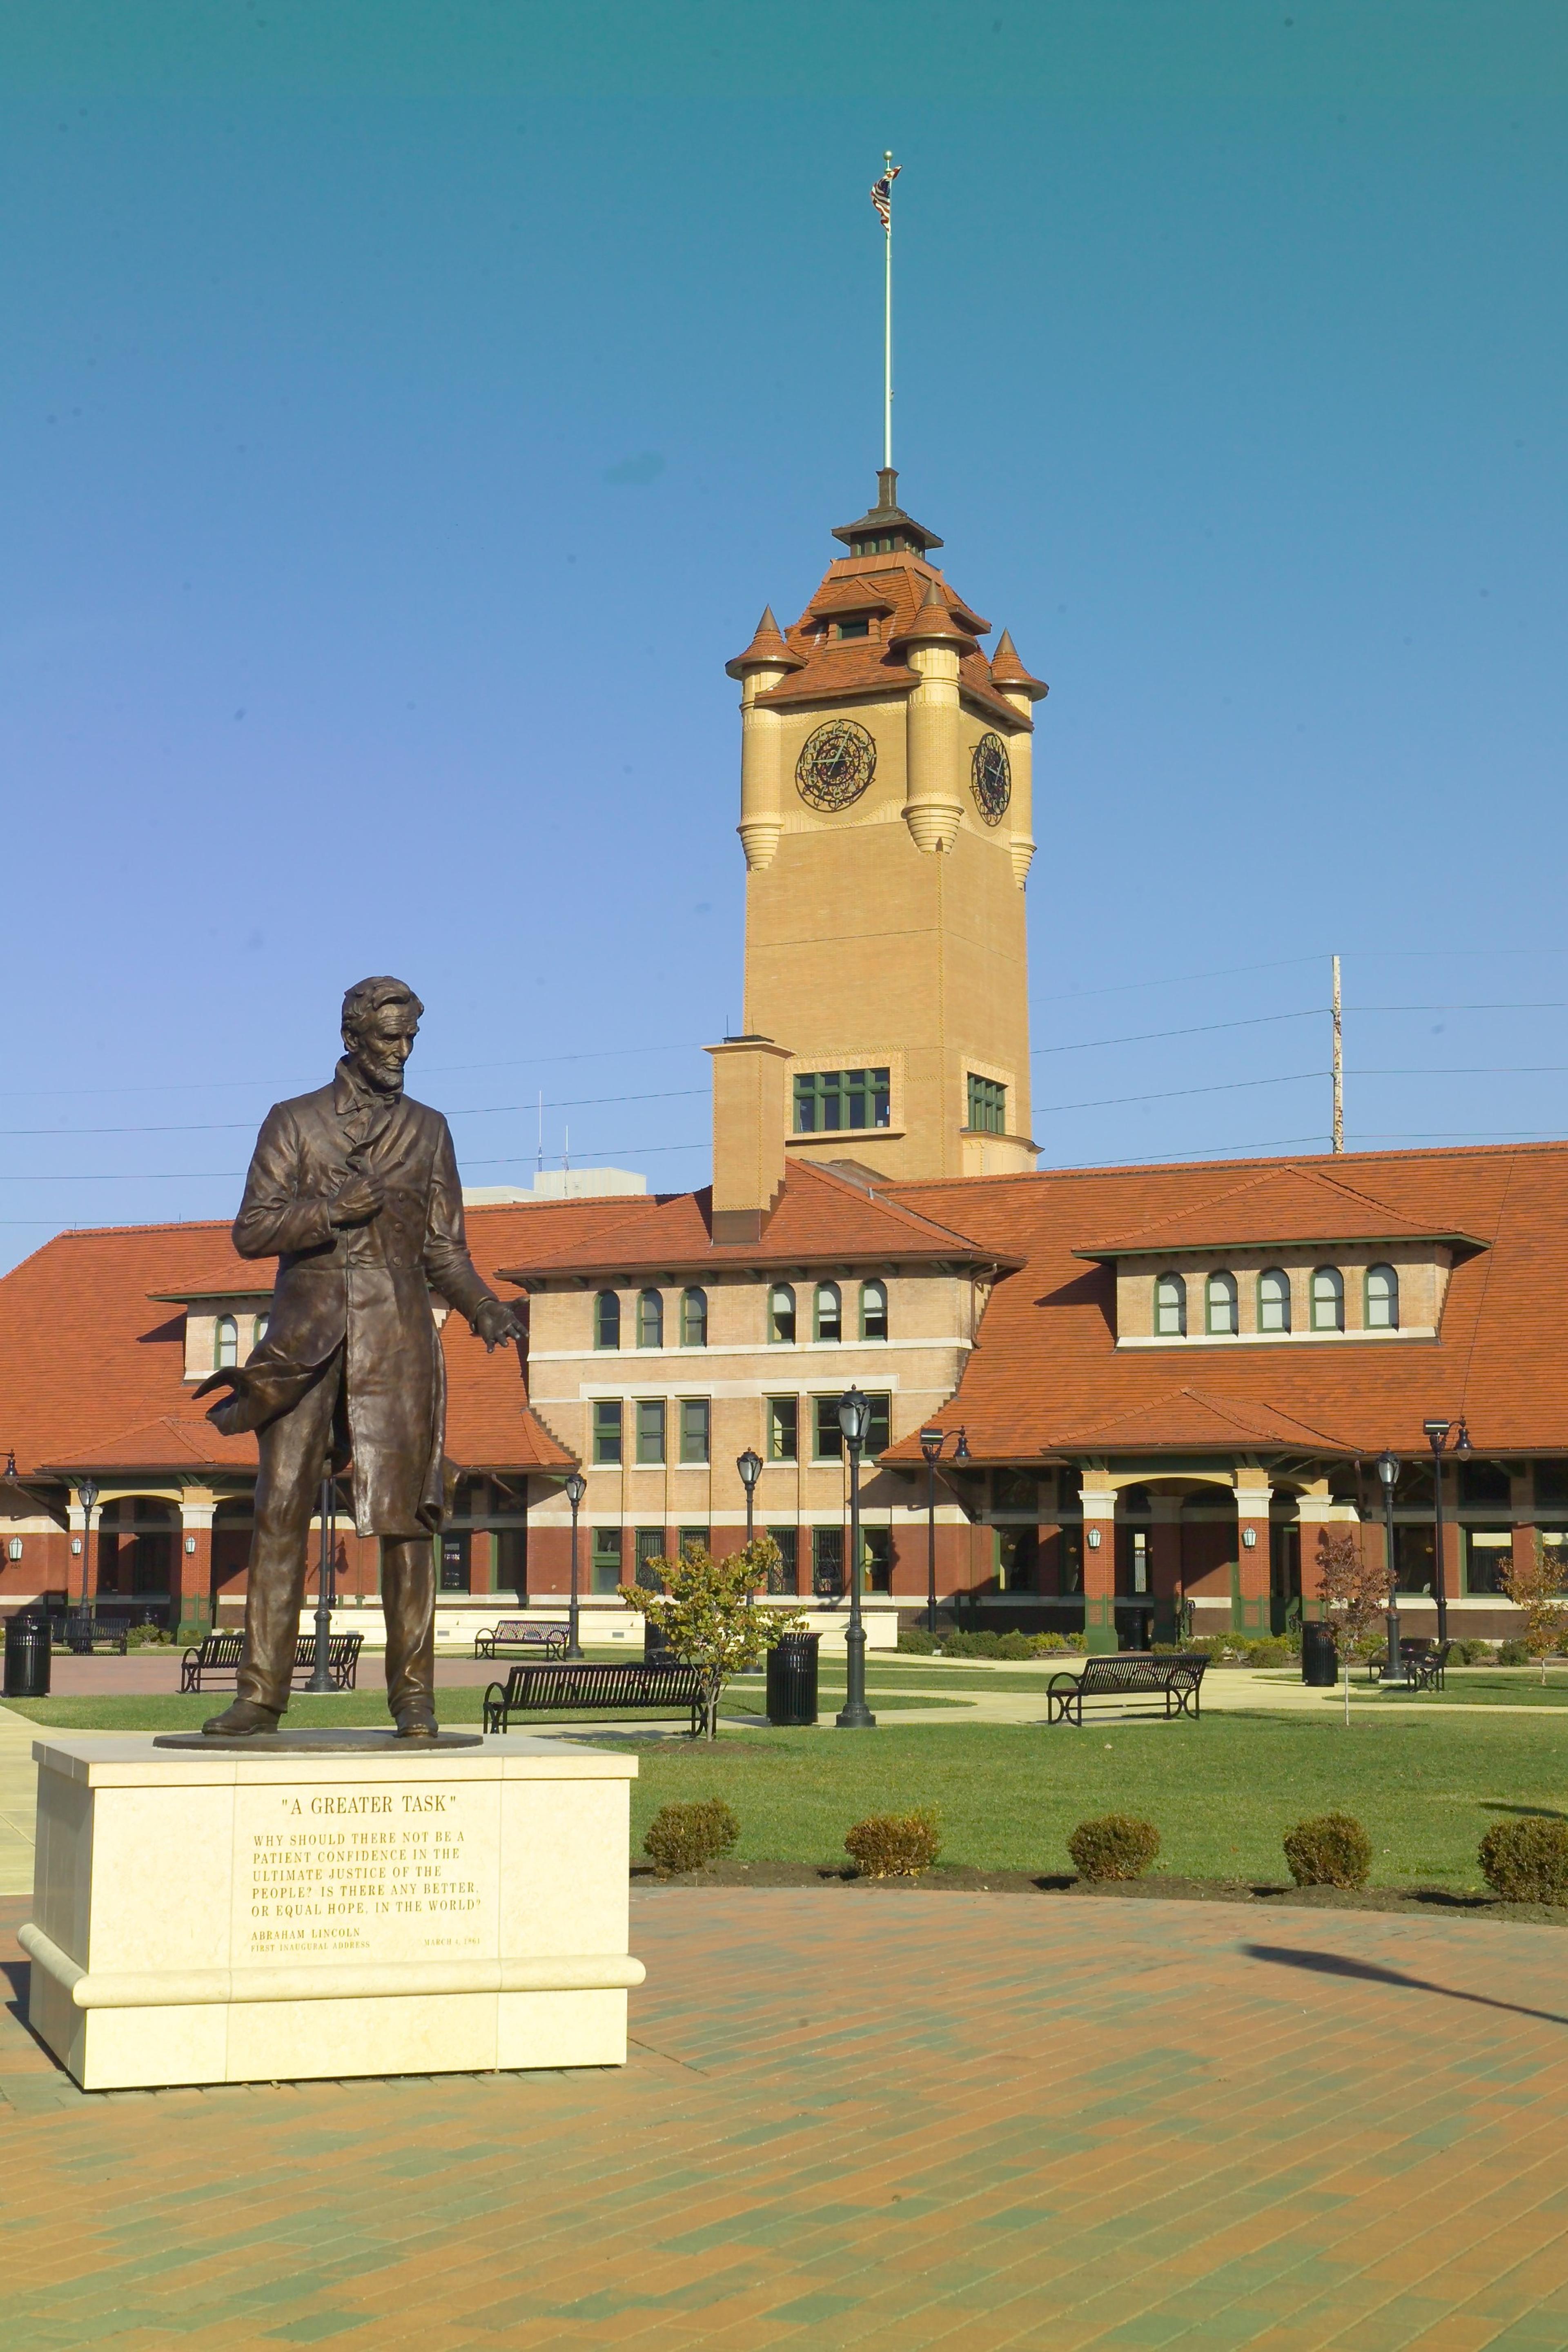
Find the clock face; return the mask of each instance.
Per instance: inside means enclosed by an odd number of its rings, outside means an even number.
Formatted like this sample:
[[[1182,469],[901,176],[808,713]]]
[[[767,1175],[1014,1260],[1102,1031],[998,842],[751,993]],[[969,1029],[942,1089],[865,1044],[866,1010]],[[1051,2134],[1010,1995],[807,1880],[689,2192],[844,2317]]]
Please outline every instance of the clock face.
[[[801,796],[809,805],[826,814],[844,810],[858,799],[870,784],[876,770],[876,745],[868,731],[855,722],[841,719],[820,726],[808,738],[796,762],[796,782]]]
[[[1011,791],[1010,763],[1006,748],[1000,737],[991,731],[981,738],[974,750],[972,763],[973,790],[979,811],[986,824],[998,824],[1010,805]]]

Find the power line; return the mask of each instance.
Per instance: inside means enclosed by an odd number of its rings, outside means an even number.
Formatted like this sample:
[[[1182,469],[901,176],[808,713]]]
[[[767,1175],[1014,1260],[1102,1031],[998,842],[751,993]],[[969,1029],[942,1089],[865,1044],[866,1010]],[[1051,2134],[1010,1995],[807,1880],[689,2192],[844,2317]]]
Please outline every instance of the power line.
[[[82,1136],[252,1131],[253,1120],[234,1122],[78,1128],[58,1128],[0,1130],[0,1139],[48,1138],[59,1140]],[[450,1111],[448,1118],[527,1112],[533,1115],[540,1108],[594,1107],[654,1100],[688,1098],[708,1093],[708,1087],[601,1097],[574,1098],[557,1101],[483,1107]]]
[[[294,1081],[224,1079],[205,1079],[200,1081],[142,1082],[123,1087],[37,1089],[7,1088],[11,1099],[94,1098],[116,1095],[200,1091],[243,1090],[270,1092]],[[629,1058],[646,1055],[702,1050],[702,1040],[688,1044],[645,1045],[466,1065],[422,1066],[422,1076],[453,1075],[510,1068],[531,1068],[604,1059]]]
[[[1096,1108],[1117,1107],[1142,1102],[1238,1090],[1323,1079],[1328,1074],[1320,1071],[1258,1078],[1250,1080],[1173,1090],[1038,1108],[1035,1116],[1043,1117]]]
[[[1152,1033],[1136,1033],[1125,1036],[1033,1048],[1032,1057],[1044,1055],[1084,1051],[1140,1042],[1148,1042],[1324,1016],[1329,1008],[1321,1007],[1289,1013]]]

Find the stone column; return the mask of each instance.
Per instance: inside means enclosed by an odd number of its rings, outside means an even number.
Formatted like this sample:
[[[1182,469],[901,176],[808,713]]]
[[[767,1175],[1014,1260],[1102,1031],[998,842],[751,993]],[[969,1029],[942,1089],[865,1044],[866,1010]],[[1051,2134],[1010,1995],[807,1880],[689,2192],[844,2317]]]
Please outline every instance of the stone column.
[[[1083,1522],[1083,1570],[1086,1637],[1089,1653],[1117,1650],[1118,1643],[1115,1616],[1115,1491],[1108,1486],[1092,1486],[1086,1473],[1081,1496]]]
[[[929,855],[952,847],[963,813],[959,793],[959,653],[950,646],[935,643],[910,646],[906,659],[922,681],[909,698],[907,709],[907,771],[905,820],[917,848]]]
[[[186,1489],[180,1497],[181,1531],[178,1539],[178,1558],[170,1580],[173,1628],[176,1633],[182,1624],[195,1624],[203,1634],[212,1630],[212,1533],[216,1497],[209,1489]]]

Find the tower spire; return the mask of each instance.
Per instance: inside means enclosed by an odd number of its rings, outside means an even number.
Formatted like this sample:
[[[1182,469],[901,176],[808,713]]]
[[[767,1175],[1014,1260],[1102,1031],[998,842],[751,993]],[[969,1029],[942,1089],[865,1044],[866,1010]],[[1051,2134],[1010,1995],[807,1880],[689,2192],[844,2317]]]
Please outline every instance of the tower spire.
[[[892,469],[891,268],[891,217],[892,183],[902,168],[894,163],[891,151],[884,151],[884,174],[872,185],[871,199],[884,229],[885,244],[884,361],[884,439],[882,468],[885,474]]]

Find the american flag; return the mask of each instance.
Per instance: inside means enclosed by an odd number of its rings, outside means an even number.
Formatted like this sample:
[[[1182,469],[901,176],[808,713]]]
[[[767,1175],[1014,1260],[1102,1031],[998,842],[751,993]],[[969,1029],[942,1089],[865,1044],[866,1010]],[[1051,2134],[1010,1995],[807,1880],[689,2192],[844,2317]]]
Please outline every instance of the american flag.
[[[892,183],[901,170],[900,166],[891,165],[874,184],[870,192],[870,196],[884,228],[890,234],[890,212]]]

